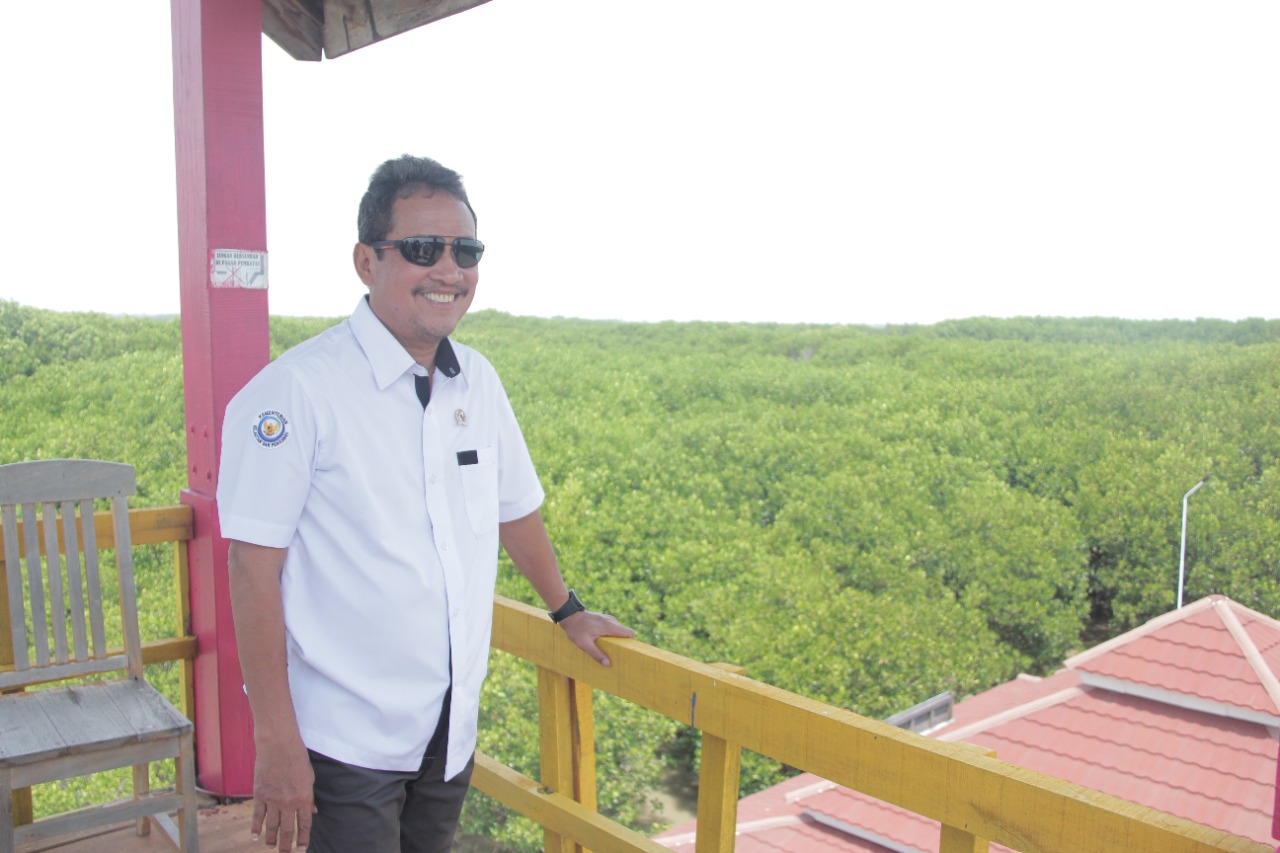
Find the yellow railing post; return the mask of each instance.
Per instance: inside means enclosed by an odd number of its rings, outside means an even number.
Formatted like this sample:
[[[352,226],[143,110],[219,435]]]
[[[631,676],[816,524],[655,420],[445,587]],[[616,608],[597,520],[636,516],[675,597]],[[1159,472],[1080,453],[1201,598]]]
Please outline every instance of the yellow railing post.
[[[989,846],[988,841],[970,833],[952,826],[942,825],[941,830],[939,853],[987,853]]]
[[[735,846],[737,809],[740,787],[741,747],[737,744],[704,732],[701,741],[701,754],[697,808],[696,853],[732,853]],[[728,663],[716,663],[712,666],[734,675],[745,675],[746,668]]]
[[[176,637],[187,637],[191,635],[190,581],[188,562],[188,551],[183,541],[174,541],[174,568],[176,596]],[[179,684],[183,705],[181,709],[184,715],[194,722],[195,701],[194,696],[194,658],[184,656],[179,662]]]
[[[988,853],[990,845],[988,840],[969,831],[967,826],[963,827],[941,823],[940,831],[939,853]],[[967,748],[972,754],[992,758],[996,757],[996,752],[991,749],[959,741],[955,746]]]
[[[538,667],[538,683],[540,718],[540,773],[542,784],[545,788],[569,797],[594,811],[596,807],[594,728],[590,687],[546,668]],[[544,847],[549,853],[590,853],[560,834],[547,830],[544,834]]]
[[[592,690],[590,685],[569,678],[570,690],[570,711],[574,784],[573,799],[593,811],[597,810],[596,769],[594,746],[594,724]]]
[[[701,745],[701,759],[697,808],[696,853],[732,853],[734,848],[740,773],[741,748],[721,738],[703,733]]]
[[[568,679],[546,668],[538,667],[539,718],[540,722],[540,778],[544,788],[563,794],[572,791],[572,769]],[[548,853],[573,853],[572,844],[551,830],[544,830],[544,850]]]

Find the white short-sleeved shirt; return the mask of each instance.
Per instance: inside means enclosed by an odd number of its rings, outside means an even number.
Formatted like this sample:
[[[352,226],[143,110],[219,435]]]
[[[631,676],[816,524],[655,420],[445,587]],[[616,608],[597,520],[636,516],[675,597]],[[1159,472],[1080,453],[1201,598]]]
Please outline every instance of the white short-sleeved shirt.
[[[218,500],[222,536],[254,544],[288,549],[282,579],[290,689],[306,747],[345,763],[381,770],[413,771],[419,768],[453,674],[446,778],[461,771],[475,749],[480,688],[487,670],[498,547],[498,523],[522,518],[539,507],[544,497],[517,422],[494,368],[475,350],[445,341],[437,353],[431,398],[425,412],[415,392],[414,373],[424,372],[362,301],[349,319],[282,355],[259,373],[230,401],[224,421]]]

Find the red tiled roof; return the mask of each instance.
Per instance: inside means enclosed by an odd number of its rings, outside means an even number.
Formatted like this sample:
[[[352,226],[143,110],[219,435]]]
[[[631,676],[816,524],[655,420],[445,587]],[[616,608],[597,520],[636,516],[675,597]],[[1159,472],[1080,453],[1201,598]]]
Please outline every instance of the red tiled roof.
[[[1141,697],[1119,694],[1096,687],[1060,694],[1064,699],[1034,712],[961,738],[993,749],[1002,760],[1259,841],[1268,841],[1277,742],[1265,726],[1167,705]]]
[[[931,733],[936,739],[965,741],[994,749],[1000,759],[1264,843],[1270,842],[1277,746],[1274,726],[1280,725],[1280,623],[1218,595],[1188,605],[1067,661],[1064,669],[1044,679],[1026,675],[956,705],[951,723]],[[874,853],[937,850],[939,824],[804,773],[780,785],[743,799],[739,804],[737,850],[749,853],[781,850]],[[692,823],[656,839],[677,850],[676,839],[692,839]]]
[[[1280,672],[1280,623],[1221,596],[1212,596],[1157,618],[1139,628],[1068,660],[1065,666],[1093,675],[1117,680],[1150,691],[1168,691],[1170,701],[1177,701],[1177,697],[1228,706],[1224,711],[1259,715],[1256,721],[1280,725],[1280,685],[1274,673]]]

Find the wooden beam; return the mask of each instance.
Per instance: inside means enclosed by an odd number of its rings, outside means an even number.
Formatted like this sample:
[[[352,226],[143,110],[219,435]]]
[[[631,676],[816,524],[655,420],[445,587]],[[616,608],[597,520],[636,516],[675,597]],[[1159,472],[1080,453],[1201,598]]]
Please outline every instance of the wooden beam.
[[[371,0],[324,0],[323,31],[324,50],[326,57],[333,58],[424,25],[480,5],[488,0]]]
[[[263,32],[295,59],[306,61],[320,61],[323,53],[323,27],[324,13],[321,0],[263,0]]]
[[[471,783],[475,788],[534,820],[550,831],[596,851],[616,851],[620,853],[671,853],[667,848],[638,833],[600,815],[561,793],[555,792],[540,783],[525,776],[482,753],[477,753]]]

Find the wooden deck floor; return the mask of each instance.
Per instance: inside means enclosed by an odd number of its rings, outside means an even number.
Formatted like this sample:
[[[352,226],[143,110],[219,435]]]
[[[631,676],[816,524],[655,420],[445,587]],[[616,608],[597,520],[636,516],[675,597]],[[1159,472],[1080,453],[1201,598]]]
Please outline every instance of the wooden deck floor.
[[[260,844],[254,844],[249,837],[253,802],[246,801],[228,805],[219,805],[212,803],[200,809],[198,820],[201,853],[244,853],[266,849]],[[46,850],[61,853],[141,853],[153,851],[172,851],[163,836],[157,833],[143,838],[136,835],[133,823],[111,830],[92,834],[46,840],[33,846],[19,848],[20,853],[41,853]]]
[[[250,830],[253,806],[251,799],[222,806],[209,797],[202,801],[198,822],[201,853],[259,853],[267,848],[261,843],[252,843]],[[157,853],[172,850],[159,833],[144,838],[136,836],[133,823],[106,831],[52,839],[19,849],[19,853]],[[653,794],[663,805],[661,820],[668,824],[677,824],[695,818],[696,791],[692,778],[667,778],[664,790]],[[492,853],[500,849],[493,841],[478,837],[458,837],[453,846],[454,853]]]
[[[218,805],[212,802],[200,809],[198,822],[201,853],[259,853],[267,848],[261,843],[252,843],[250,831],[253,801],[243,801],[230,805]],[[42,853],[47,850],[56,853],[159,853],[172,850],[161,834],[138,838],[131,823],[109,831],[48,840],[33,846],[19,848],[19,853]],[[489,853],[496,849],[494,843],[483,838],[457,839],[454,845],[455,853]]]

